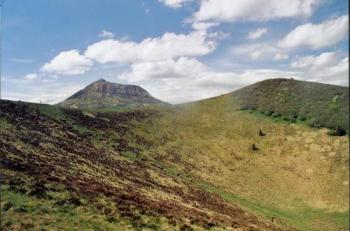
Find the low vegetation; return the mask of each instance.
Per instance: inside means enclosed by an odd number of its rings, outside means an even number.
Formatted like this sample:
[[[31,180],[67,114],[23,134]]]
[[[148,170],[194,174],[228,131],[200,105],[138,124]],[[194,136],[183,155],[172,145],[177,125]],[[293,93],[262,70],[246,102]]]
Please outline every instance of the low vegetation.
[[[232,96],[237,99],[242,110],[252,110],[260,112],[266,115],[292,122],[301,121],[313,127],[327,127],[336,131],[331,134],[338,135],[344,135],[344,131],[349,131],[349,91],[347,87],[343,87],[302,81],[282,79],[274,79],[260,82],[241,89],[232,93]]]
[[[198,102],[175,106],[158,105],[129,110],[81,110],[45,105],[0,101],[0,166],[2,178],[2,230],[297,230],[316,231],[349,230],[349,141],[347,136],[339,136],[343,129],[340,125],[333,130],[306,126],[312,117],[300,118],[299,114],[294,121],[285,118],[284,111],[263,113],[256,109],[242,110],[242,99],[231,94]]]

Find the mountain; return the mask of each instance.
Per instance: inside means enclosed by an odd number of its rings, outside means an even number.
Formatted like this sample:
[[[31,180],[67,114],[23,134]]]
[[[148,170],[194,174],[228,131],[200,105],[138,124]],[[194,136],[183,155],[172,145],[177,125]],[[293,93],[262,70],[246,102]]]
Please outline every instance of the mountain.
[[[230,94],[240,103],[241,109],[257,111],[264,114],[272,117],[295,122],[298,121],[306,123],[314,127],[325,127],[333,129],[341,129],[345,131],[349,131],[349,88],[345,87],[318,83],[294,80],[295,79],[269,79],[243,88]]]
[[[138,107],[121,111],[79,110],[47,105],[0,100],[0,168],[2,179],[1,194],[2,230],[176,230],[291,230],[322,231],[349,230],[349,136],[330,136],[328,128],[315,128],[297,120],[286,120],[263,113],[253,108],[243,111],[243,92],[252,85],[229,94],[191,103],[166,107]],[[271,93],[270,105],[277,105],[273,89],[264,89],[265,81],[255,84],[257,92]],[[333,113],[344,113],[340,110]],[[297,81],[302,85],[307,83]]]
[[[163,104],[165,103],[151,96],[146,90],[141,87],[133,85],[126,85],[114,83],[109,82],[103,79],[97,81],[92,83],[83,89],[79,91],[71,96],[66,100],[57,105],[69,108],[90,109],[98,109],[119,108],[128,107],[149,105],[154,104]]]

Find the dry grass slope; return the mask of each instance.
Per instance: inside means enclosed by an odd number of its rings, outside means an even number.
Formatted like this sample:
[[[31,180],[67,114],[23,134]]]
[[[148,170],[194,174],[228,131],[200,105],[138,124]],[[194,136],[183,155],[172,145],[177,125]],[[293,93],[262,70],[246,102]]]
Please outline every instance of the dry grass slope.
[[[328,231],[349,230],[349,136],[330,136],[326,128],[319,129],[286,120],[275,119],[252,110],[241,110],[244,93],[238,92],[194,103],[175,106],[157,106],[140,109],[120,111],[86,111],[66,109],[52,106],[0,101],[0,166],[3,183],[2,189],[4,201],[1,205],[3,230],[79,230],[83,229],[102,230],[293,230]],[[349,115],[339,107],[334,118]],[[337,103],[344,105],[344,96],[338,96]],[[281,113],[290,113],[282,104]],[[291,89],[295,84],[288,81],[287,88]],[[265,107],[267,97],[260,95],[265,101],[260,103]],[[278,80],[279,86],[286,84],[285,80]]]

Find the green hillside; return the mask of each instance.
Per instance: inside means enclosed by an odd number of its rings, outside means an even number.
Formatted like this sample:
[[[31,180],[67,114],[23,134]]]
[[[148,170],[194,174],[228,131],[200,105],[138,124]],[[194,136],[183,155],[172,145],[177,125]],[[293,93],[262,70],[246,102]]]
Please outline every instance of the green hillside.
[[[236,91],[232,94],[238,101],[242,110],[253,110],[258,111],[272,117],[281,117],[285,120],[295,121],[297,120],[302,121],[314,127],[325,127],[333,129],[339,127],[345,131],[349,131],[349,88],[345,87],[302,81],[283,79],[272,79],[263,81],[246,87]]]
[[[7,230],[224,230],[295,230],[324,231],[349,230],[349,136],[330,136],[328,128],[315,128],[290,120],[276,119],[253,110],[241,110],[244,93],[248,87],[233,93],[198,102],[174,106],[157,106],[122,111],[78,110],[46,105],[0,101],[0,166],[2,178],[2,229]],[[348,117],[348,113],[338,109],[334,118]],[[279,105],[272,100],[270,105]],[[255,87],[255,92],[262,91]]]

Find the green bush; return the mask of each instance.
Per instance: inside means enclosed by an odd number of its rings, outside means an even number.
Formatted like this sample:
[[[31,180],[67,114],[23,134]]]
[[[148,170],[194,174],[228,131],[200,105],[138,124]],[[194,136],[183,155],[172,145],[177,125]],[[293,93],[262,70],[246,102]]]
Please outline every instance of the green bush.
[[[272,110],[266,110],[264,113],[265,115],[270,116],[274,113]]]
[[[276,118],[281,116],[281,113],[275,112],[272,114],[272,117]]]

